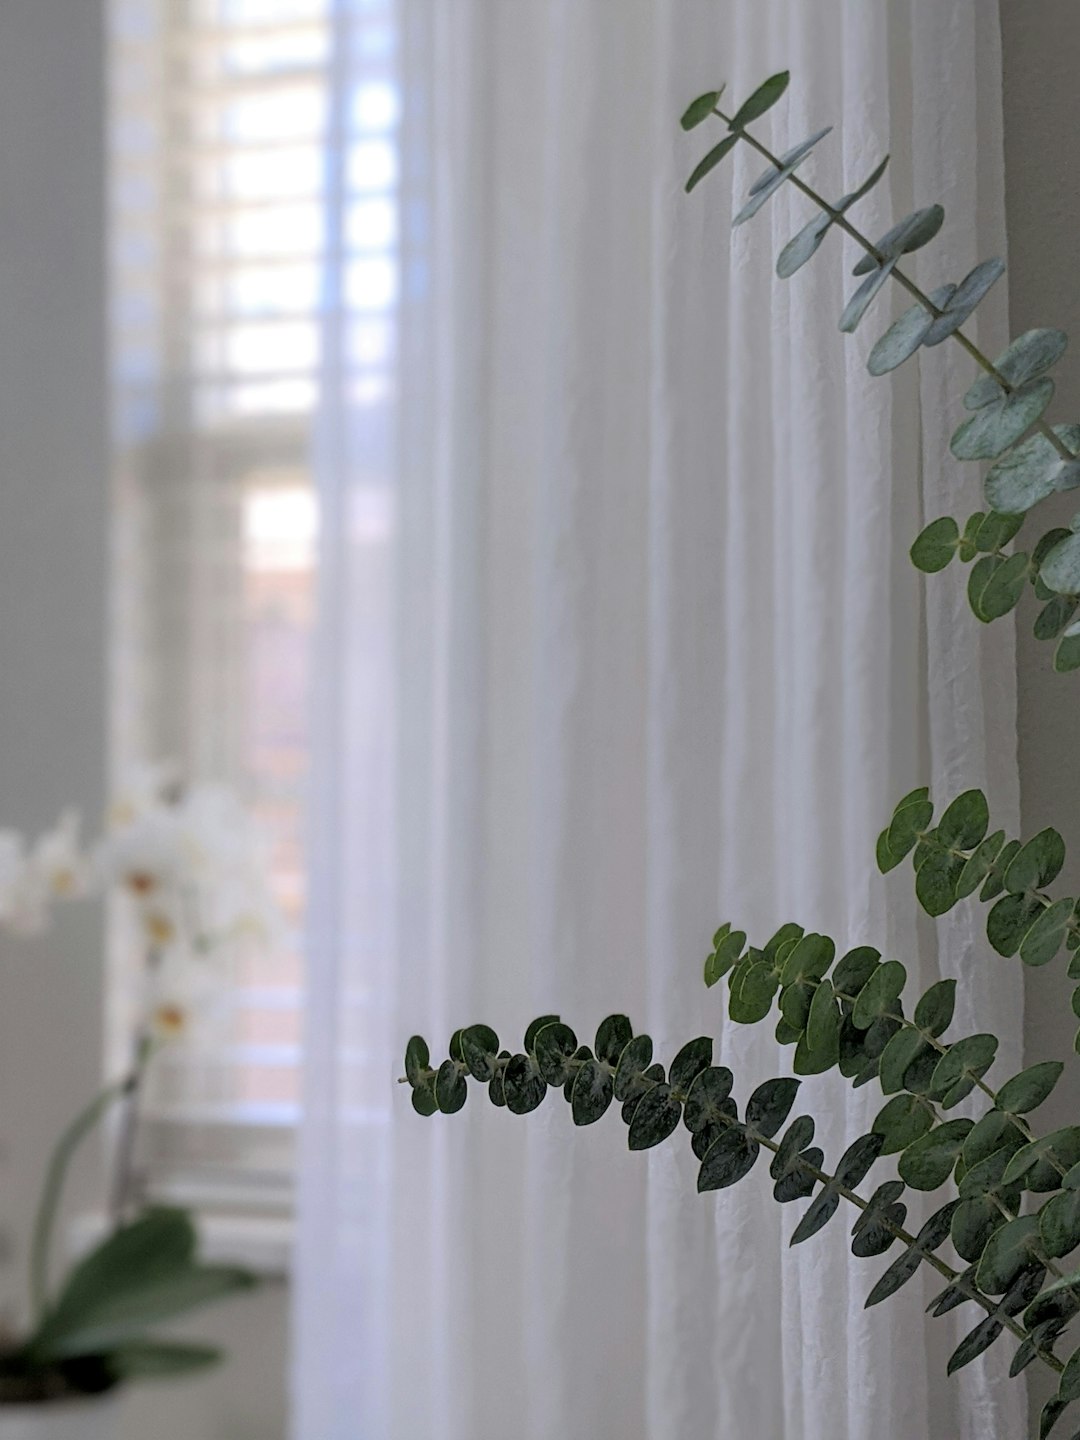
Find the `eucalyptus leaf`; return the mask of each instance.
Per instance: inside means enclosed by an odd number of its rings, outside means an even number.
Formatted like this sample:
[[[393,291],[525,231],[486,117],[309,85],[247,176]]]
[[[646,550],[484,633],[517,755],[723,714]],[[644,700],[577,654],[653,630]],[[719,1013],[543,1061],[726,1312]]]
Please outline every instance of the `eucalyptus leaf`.
[[[1004,846],[1006,833],[1000,829],[989,836],[977,846],[968,859],[957,880],[955,889],[958,900],[971,895],[985,880]]]
[[[697,1076],[712,1065],[713,1041],[711,1037],[702,1036],[686,1043],[678,1052],[671,1064],[668,1078],[672,1089],[686,1095]]]
[[[910,1065],[930,1048],[928,1040],[916,1030],[905,1028],[893,1036],[880,1057],[879,1076],[882,1092],[888,1096],[904,1088],[904,1076]]]
[[[1035,967],[1045,965],[1055,958],[1066,938],[1069,927],[1075,915],[1075,900],[1067,896],[1047,906],[1021,940],[1020,955],[1025,964]]]
[[[991,1236],[977,1266],[976,1277],[979,1288],[991,1295],[1004,1293],[1026,1269],[1037,1263],[1040,1243],[1038,1216],[1026,1215],[1007,1222]]]
[[[1060,872],[1065,860],[1065,847],[1061,835],[1051,827],[1046,827],[1023,846],[1010,863],[1005,874],[1005,888],[1015,894],[1044,889],[1051,884]]]
[[[879,951],[869,946],[859,946],[847,952],[837,964],[832,975],[834,990],[841,995],[857,996],[881,963],[881,956]]]
[[[780,1078],[767,1081],[755,1089],[747,1103],[745,1113],[747,1126],[760,1136],[771,1139],[781,1127],[789,1114],[799,1088],[799,1080],[790,1078]]]
[[[935,1037],[940,1036],[948,1027],[952,1020],[955,1007],[956,983],[955,979],[948,978],[937,982],[929,987],[917,1003],[913,1018],[914,1023],[917,1028]]]
[[[1016,1152],[1011,1158],[1004,1174],[1004,1183],[1013,1183],[1028,1178],[1028,1188],[1034,1188],[1031,1184],[1032,1173],[1040,1162],[1045,1162],[1061,1176],[1080,1160],[1080,1126],[1067,1126],[1054,1131],[1029,1143]]]
[[[933,1110],[918,1095],[900,1094],[889,1100],[874,1120],[871,1130],[882,1137],[882,1155],[897,1153],[905,1149],[931,1129],[934,1123]]]
[[[824,1227],[836,1212],[840,1201],[839,1195],[832,1187],[828,1187],[820,1193],[807,1210],[793,1232],[789,1242],[792,1247],[810,1238]]]
[[[464,1061],[471,1075],[480,1082],[487,1083],[493,1078],[499,1050],[499,1040],[496,1032],[486,1025],[474,1025],[464,1029],[461,1033],[461,1045]]]
[[[994,949],[1003,956],[1009,957],[1018,953],[1027,935],[1043,911],[1043,903],[1040,898],[1021,894],[1007,894],[997,901],[987,916],[987,937]]]
[[[878,1017],[891,1011],[902,992],[907,978],[905,969],[901,962],[890,960],[879,965],[861,989],[853,1011],[854,1024],[866,1030]]]
[[[779,181],[786,177],[812,150],[817,143],[831,132],[833,126],[825,126],[780,156],[778,166],[771,165],[751,184],[749,194],[754,197],[766,190],[771,193]]]
[[[728,1129],[705,1155],[698,1174],[697,1187],[699,1193],[728,1187],[743,1178],[752,1169],[760,1151],[760,1146],[746,1137],[739,1129]]]
[[[623,1051],[633,1037],[632,1026],[627,1016],[620,1014],[614,1014],[607,1017],[601,1022],[595,1038],[594,1051],[596,1058],[614,1068],[617,1067]]]
[[[1032,380],[982,407],[960,425],[950,440],[950,449],[955,457],[964,460],[994,459],[1010,448],[1045,411],[1053,397],[1055,387],[1052,378],[1043,377]]]
[[[777,259],[776,272],[779,278],[785,279],[789,278],[811,259],[821,245],[833,222],[828,212],[820,211],[785,244]]]
[[[540,1105],[546,1097],[547,1085],[530,1055],[520,1054],[512,1056],[507,1062],[502,1076],[502,1092],[508,1109],[514,1114],[523,1115],[529,1113]],[[579,1070],[575,1085],[581,1074]]]
[[[708,119],[714,112],[723,92],[723,85],[720,89],[709,91],[695,98],[683,113],[680,123],[683,130],[688,131],[696,127]]]
[[[1035,1109],[1045,1101],[1053,1090],[1065,1067],[1061,1061],[1045,1061],[1026,1068],[1003,1085],[994,1097],[997,1109],[1014,1114],[1025,1114]]]
[[[424,1079],[430,1068],[430,1054],[428,1046],[421,1036],[412,1036],[408,1041],[405,1054],[405,1063],[406,1075],[410,1084],[415,1087]]]
[[[652,1061],[653,1051],[653,1041],[647,1034],[641,1034],[632,1038],[624,1048],[620,1056],[613,1080],[613,1097],[621,1102],[626,1100],[632,1092],[640,1089],[640,1078],[649,1067]]]
[[[945,568],[956,555],[960,534],[956,521],[951,516],[944,516],[927,525],[911,546],[910,553],[913,564],[924,573],[935,573]]]
[[[1036,434],[997,461],[987,474],[984,485],[986,499],[994,511],[1007,514],[1020,514],[1059,489],[1069,489],[1080,483],[1080,474],[1075,475],[1067,462],[1062,459],[1049,439],[1041,434]],[[1067,425],[1053,427],[1053,432],[1066,447],[1076,453],[1080,448],[1080,426]]]
[[[1060,358],[1068,344],[1068,336],[1059,329],[1043,327],[1027,331],[1011,343],[994,362],[994,367],[1011,386],[1021,386],[1051,368]],[[992,374],[981,374],[964,396],[963,403],[968,410],[977,410],[992,403],[1005,393]]]
[[[872,376],[881,376],[897,368],[921,347],[936,317],[932,312],[920,303],[907,309],[875,343],[868,358],[867,367]],[[949,284],[931,292],[930,301],[940,309],[950,300],[956,289],[955,285]]]
[[[725,1109],[732,1087],[732,1072],[725,1066],[710,1066],[698,1074],[689,1089],[684,1108],[684,1123],[689,1130],[696,1132],[708,1125],[719,1122],[727,1113]]]
[[[997,257],[980,263],[961,282],[953,295],[943,308],[943,314],[935,320],[923,343],[928,347],[936,346],[958,330],[970,316],[988,292],[1005,271],[1004,262]]]
[[[865,1302],[865,1308],[871,1308],[896,1292],[915,1275],[923,1257],[916,1249],[908,1249],[886,1269],[872,1289]]]
[[[967,1096],[993,1063],[998,1047],[997,1037],[987,1032],[966,1037],[950,1046],[934,1068],[929,1094],[939,1101],[945,1109],[951,1108]]]
[[[843,333],[853,333],[869,308],[873,301],[891,274],[897,263],[897,259],[891,259],[868,275],[848,300],[840,319],[839,328]]]
[[[1036,618],[1033,629],[1036,639],[1047,640],[1057,638],[1069,624],[1076,612],[1078,603],[1075,599],[1065,595],[1055,595],[1045,605]]]
[[[576,1035],[570,1027],[560,1022],[555,1022],[539,1030],[535,1039],[535,1055],[537,1067],[544,1081],[550,1086],[561,1087],[565,1085],[573,1073],[571,1062],[576,1054],[578,1046]]]
[[[993,1194],[983,1194],[962,1199],[953,1215],[951,1236],[954,1247],[961,1258],[970,1263],[978,1262],[991,1236],[1007,1222],[1009,1217],[1002,1212]]]
[[[595,1123],[606,1112],[613,1098],[613,1085],[612,1076],[607,1066],[595,1058],[589,1058],[582,1063],[574,1079],[571,1095],[572,1116],[575,1125],[583,1126]],[[506,1086],[508,1105],[514,1108],[509,1091],[510,1074],[508,1069]]]
[[[945,1121],[911,1144],[903,1152],[898,1163],[898,1174],[911,1188],[919,1190],[933,1190],[944,1184],[952,1172],[973,1122],[968,1118]]]
[[[916,897],[926,913],[934,917],[944,914],[957,903],[959,881],[966,862],[964,856],[955,854],[943,849],[937,848],[928,852],[916,872]]]
[[[872,1195],[865,1209],[857,1217],[853,1226],[852,1252],[862,1259],[885,1253],[896,1242],[898,1229],[903,1228],[908,1209],[899,1199],[905,1188],[902,1181],[885,1181]]]
[[[745,931],[729,931],[714,941],[714,951],[706,962],[704,975],[706,986],[710,987],[718,982],[739,961],[745,947],[746,937]]]
[[[1057,543],[1043,561],[1039,570],[1039,578],[1050,590],[1065,595],[1074,595],[1080,592],[1080,534],[1073,534]]]
[[[798,938],[784,961],[780,979],[783,987],[805,979],[817,980],[825,975],[835,956],[835,943],[831,938],[821,934],[809,933]]]
[[[1025,553],[1019,552],[1007,557],[998,554],[985,556],[976,563],[969,578],[968,595],[973,613],[986,624],[1000,618],[1014,608],[1024,593],[1029,573],[1029,560]]]
[[[465,1077],[458,1062],[449,1058],[442,1062],[434,1080],[434,1096],[439,1110],[445,1114],[453,1114],[460,1110],[467,1101],[467,1085]]]
[[[1039,1230],[1044,1252],[1051,1259],[1061,1258],[1069,1254],[1080,1245],[1080,1190],[1062,1190],[1048,1200],[1039,1213]]]
[[[635,1151],[651,1148],[669,1137],[677,1127],[682,1116],[682,1104],[673,1094],[670,1085],[658,1084],[644,1095],[637,1106],[629,1128],[628,1142],[630,1150]]]
[[[525,1032],[523,1048],[526,1053],[530,1054],[534,1052],[536,1038],[541,1029],[550,1024],[561,1021],[561,1017],[555,1013],[538,1017],[531,1022]]]
[[[1015,514],[1007,515],[992,511],[983,517],[974,533],[975,548],[978,552],[989,553],[998,551],[1016,535],[1024,524],[1024,516]]]
[[[864,255],[851,272],[857,276],[867,274],[884,261],[891,259],[895,260],[904,254],[912,252],[924,246],[938,234],[944,221],[944,209],[936,204],[913,212],[893,226],[873,244],[876,255]]]
[[[789,71],[782,71],[771,76],[763,82],[739,108],[730,122],[730,127],[733,131],[744,127],[764,114],[779,100],[786,90],[790,79]]]
[[[693,170],[685,185],[685,193],[690,193],[734,148],[738,141],[738,136],[733,134],[727,136],[709,151]]]

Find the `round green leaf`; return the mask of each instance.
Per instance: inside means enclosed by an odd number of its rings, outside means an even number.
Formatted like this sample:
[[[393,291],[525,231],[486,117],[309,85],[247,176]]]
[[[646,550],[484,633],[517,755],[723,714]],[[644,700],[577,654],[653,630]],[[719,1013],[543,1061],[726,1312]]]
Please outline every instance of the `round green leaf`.
[[[1005,831],[999,830],[986,838],[972,853],[965,864],[956,883],[956,894],[958,900],[971,895],[987,877],[1005,842]]]
[[[873,1122],[872,1131],[882,1137],[882,1155],[899,1153],[930,1130],[934,1122],[933,1112],[918,1095],[900,1094],[888,1101]]]
[[[923,573],[935,573],[945,568],[955,556],[960,536],[959,528],[955,519],[950,516],[943,516],[926,526],[911,546],[910,553],[913,564]]]
[[[904,1088],[904,1077],[910,1065],[930,1048],[924,1036],[911,1028],[902,1028],[888,1043],[880,1058],[879,1076],[882,1092],[888,1096]]]
[[[897,259],[903,254],[912,252],[924,246],[938,234],[944,221],[944,209],[936,204],[913,212],[894,225],[874,243],[874,248],[883,259]],[[852,273],[856,275],[868,274],[881,263],[877,257],[867,254],[856,265]]]
[[[555,1087],[563,1087],[573,1074],[571,1062],[576,1054],[578,1046],[577,1037],[571,1028],[561,1022],[554,1022],[539,1031],[535,1038],[535,1054],[537,1067],[546,1084]]]
[[[890,959],[877,967],[860,992],[852,1014],[853,1021],[859,1028],[866,1029],[880,1016],[892,1011],[906,983],[906,971],[901,962]]]
[[[1069,1254],[1080,1244],[1080,1190],[1071,1189],[1063,1191],[1050,1199],[1039,1213],[1039,1230],[1044,1251],[1049,1258],[1056,1259]]]
[[[581,1065],[574,1079],[571,1095],[572,1116],[575,1125],[582,1126],[594,1123],[606,1112],[613,1098],[613,1087],[612,1076],[608,1067],[596,1058],[590,1058]],[[510,1096],[510,1076],[508,1067],[506,1087],[508,1104],[514,1109]]]
[[[950,1047],[938,1062],[933,1072],[929,1092],[931,1097],[939,1100],[945,1109],[951,1108],[967,1096],[992,1064],[996,1056],[999,1041],[991,1034],[977,1034],[961,1039]]]
[[[519,1054],[511,1057],[506,1063],[502,1079],[502,1088],[507,1107],[513,1114],[524,1115],[536,1109],[546,1097],[547,1086],[531,1055]]]
[[[943,979],[930,987],[918,1001],[914,1014],[914,1024],[921,1030],[935,1037],[940,1036],[948,1027],[952,1020],[955,1006],[956,983],[955,979]]]
[[[945,810],[937,828],[937,838],[942,845],[950,848],[971,849],[982,841],[987,832],[989,821],[988,805],[984,793],[978,789],[969,789],[956,797]]]
[[[961,327],[1005,270],[1004,262],[997,257],[980,263],[965,277],[943,309],[943,314],[935,320],[923,343],[928,347],[938,345]]]
[[[852,1253],[861,1258],[867,1258],[885,1253],[897,1239],[896,1229],[903,1226],[907,1213],[906,1206],[898,1201],[905,1188],[901,1181],[885,1181],[872,1195],[866,1207],[857,1217],[853,1226]]]
[[[825,975],[835,956],[835,944],[831,938],[822,934],[810,933],[798,938],[785,959],[781,973],[781,984],[785,987],[802,980],[811,979],[816,980]]]
[[[850,997],[856,997],[881,963],[880,952],[872,947],[862,946],[853,949],[845,954],[835,967],[832,977],[835,992]]]
[[[1004,896],[995,903],[987,918],[987,936],[994,949],[1003,956],[1010,957],[1018,952],[1025,938],[1045,908],[1040,898],[1019,894],[1010,894]]]
[[[1060,673],[1069,673],[1080,668],[1080,630],[1071,626],[1056,647],[1054,659],[1054,669]]]
[[[425,1078],[430,1068],[430,1058],[429,1049],[423,1037],[413,1035],[408,1041],[405,1054],[405,1063],[406,1075],[410,1084],[415,1087]]]
[[[756,1089],[748,1100],[745,1113],[746,1124],[760,1136],[771,1139],[784,1123],[794,1102],[800,1082],[796,1079],[786,1077],[766,1081]]]
[[[1020,386],[1049,369],[1059,360],[1068,344],[1068,337],[1062,330],[1050,328],[1036,328],[1026,332],[1013,341],[994,363],[994,367],[1011,386]],[[1004,392],[995,378],[989,374],[981,374],[965,394],[963,403],[968,410],[978,410],[999,398]]]
[[[780,954],[791,942],[801,939],[804,934],[804,928],[796,923],[788,922],[781,926],[770,938],[761,952],[764,959],[772,965],[776,962]]]
[[[831,1064],[835,1064],[839,1056],[839,1037],[841,1022],[841,1013],[834,996],[832,987],[826,979],[819,983],[811,1003],[806,1029],[806,1039],[808,1050],[819,1056],[832,1055]]]
[[[958,901],[957,889],[966,861],[965,856],[954,854],[942,849],[927,850],[925,858],[918,864],[915,888],[916,897],[923,909],[930,915],[936,917],[945,913]]]
[[[525,1033],[523,1049],[528,1055],[534,1052],[536,1037],[540,1030],[550,1024],[560,1021],[561,1017],[555,1014],[539,1016],[530,1023]]]
[[[687,1042],[679,1051],[670,1066],[668,1079],[672,1089],[685,1096],[690,1089],[696,1077],[711,1066],[713,1049],[713,1041],[711,1037],[703,1036]]]
[[[631,1023],[626,1015],[616,1014],[607,1017],[601,1022],[596,1035],[594,1049],[596,1058],[613,1067],[617,1066],[623,1051],[633,1036]]]
[[[1065,846],[1061,835],[1051,827],[1047,827],[1025,844],[1011,861],[1005,874],[1005,888],[1014,894],[1044,889],[1051,884],[1060,872],[1065,860]]]
[[[684,1122],[689,1131],[696,1132],[709,1125],[718,1123],[729,1113],[726,1108],[732,1085],[732,1072],[725,1066],[710,1066],[698,1074],[690,1088],[685,1103]]]
[[[760,1152],[760,1147],[756,1142],[750,1141],[739,1129],[728,1129],[706,1153],[698,1174],[697,1189],[699,1193],[728,1187],[743,1178],[752,1168]]]
[[[1038,1263],[1037,1254],[1040,1242],[1038,1216],[1020,1216],[1006,1223],[990,1237],[977,1267],[976,1278],[979,1288],[987,1294],[1003,1294],[1031,1264]]]
[[[901,1154],[898,1164],[898,1174],[913,1189],[931,1191],[943,1185],[951,1173],[972,1125],[970,1119],[953,1119],[936,1127],[909,1145]]]
[[[998,1109],[1013,1114],[1023,1114],[1031,1112],[1044,1102],[1054,1088],[1064,1069],[1063,1063],[1059,1061],[1044,1061],[1027,1068],[1004,1084],[996,1094],[995,1102]]]
[[[1065,940],[1075,913],[1075,902],[1070,896],[1059,900],[1046,907],[1023,937],[1020,946],[1020,956],[1024,963],[1034,967],[1042,966],[1054,959]]]
[[[751,963],[740,976],[737,971],[733,973],[729,991],[729,1013],[732,1020],[738,1023],[749,1024],[757,1023],[768,1014],[779,985],[779,979],[769,962]]]
[[[1019,1149],[1011,1158],[1003,1176],[1004,1183],[1013,1184],[1027,1178],[1029,1189],[1052,1188],[1031,1184],[1032,1172],[1038,1167],[1047,1166],[1059,1177],[1080,1161],[1080,1126],[1067,1126],[1035,1140]],[[1057,1181],[1052,1178],[1051,1186],[1057,1188]]]
[[[468,1027],[461,1032],[461,1047],[464,1061],[471,1075],[480,1082],[487,1083],[493,1078],[499,1050],[499,1042],[497,1034],[489,1027],[481,1024]]]
[[[419,1081],[412,1091],[412,1104],[417,1113],[425,1117],[429,1117],[437,1112],[439,1107],[435,1095],[433,1080],[430,1076]]]
[[[1046,410],[1054,394],[1054,381],[1048,377],[1035,379],[980,408],[957,428],[950,441],[950,449],[956,458],[964,460],[994,459],[1013,445]]]
[[[984,515],[974,534],[975,550],[984,553],[997,552],[1016,535],[1024,524],[1024,516],[1013,514],[1007,515],[992,511]]]
[[[1069,596],[1055,595],[1037,615],[1032,631],[1038,640],[1050,640],[1058,637],[1069,624],[1077,609],[1077,601]]]
[[[742,955],[746,940],[745,931],[728,931],[714,940],[714,952],[707,958],[704,975],[706,986],[710,987],[718,982],[738,961]]]
[[[682,1104],[673,1096],[670,1085],[658,1084],[644,1095],[637,1106],[629,1128],[628,1143],[631,1150],[643,1150],[659,1144],[675,1130],[682,1115]]]
[[[927,787],[921,787],[902,798],[895,807],[887,832],[887,845],[894,864],[907,855],[930,825],[933,815],[933,807]]]
[[[1030,569],[1027,553],[1019,552],[1007,557],[997,554],[985,556],[974,565],[969,577],[968,596],[972,611],[984,624],[1000,618],[1014,608],[1024,593]]]
[[[979,1260],[991,1236],[1007,1222],[1009,1217],[1003,1214],[992,1195],[977,1195],[961,1201],[953,1215],[951,1237],[958,1254],[970,1264]]]
[[[458,1062],[449,1058],[443,1061],[436,1075],[434,1085],[434,1097],[440,1111],[445,1114],[454,1114],[463,1107],[467,1098],[467,1082]]]

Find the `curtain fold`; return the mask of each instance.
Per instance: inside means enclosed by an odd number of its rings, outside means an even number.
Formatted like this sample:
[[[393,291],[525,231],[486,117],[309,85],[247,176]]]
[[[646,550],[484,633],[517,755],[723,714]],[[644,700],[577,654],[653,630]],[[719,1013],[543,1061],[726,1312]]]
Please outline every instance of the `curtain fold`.
[[[365,410],[329,363],[323,382],[323,612],[308,1063],[296,1312],[297,1440],[402,1440],[414,1436],[682,1440],[743,1434],[785,1440],[1010,1440],[1023,1430],[1023,1395],[994,1351],[944,1386],[956,1318],[925,1322],[930,1280],[865,1313],[862,1301],[885,1262],[853,1260],[844,1218],[790,1251],[797,1206],[776,1206],[763,1167],[733,1191],[700,1198],[687,1145],[631,1156],[616,1117],[581,1132],[554,1101],[523,1121],[493,1109],[479,1090],[459,1116],[420,1121],[394,1081],[407,1035],[419,1030],[441,1056],[455,1027],[484,1020],[514,1049],[533,1015],[557,1011],[585,1038],[608,1011],[626,1011],[666,1058],[693,1034],[712,1033],[741,1095],[791,1065],[767,1026],[736,1027],[701,983],[700,962],[718,920],[731,919],[760,942],[786,919],[903,957],[914,984],[960,975],[959,1023],[1002,1035],[1002,1073],[1020,1059],[1019,967],[990,963],[971,903],[935,926],[917,922],[909,870],[879,878],[873,844],[897,797],[919,784],[989,786],[1000,825],[1017,818],[1012,633],[1007,621],[978,630],[951,571],[923,585],[905,552],[924,520],[978,502],[977,475],[947,459],[947,439],[967,372],[951,345],[927,352],[887,382],[869,379],[864,359],[900,301],[886,293],[853,339],[836,331],[857,252],[836,234],[791,282],[775,278],[775,254],[809,213],[787,186],[752,223],[731,232],[732,203],[761,169],[742,148],[690,198],[681,185],[712,138],[677,127],[688,99],[723,80],[738,99],[775,69],[792,68],[790,95],[758,124],[776,151],[833,122],[805,172],[830,197],[854,187],[891,150],[889,175],[854,214],[875,235],[917,204],[945,201],[946,229],[911,265],[930,286],[1004,246],[997,6],[980,3],[710,0],[399,0],[391,12],[401,97],[397,381],[388,405]],[[804,1081],[800,1097],[830,1161],[873,1119],[882,1097],[831,1076]],[[374,4],[342,3],[343,86],[355,81]],[[973,324],[986,348],[1004,343],[1004,298],[996,292]]]

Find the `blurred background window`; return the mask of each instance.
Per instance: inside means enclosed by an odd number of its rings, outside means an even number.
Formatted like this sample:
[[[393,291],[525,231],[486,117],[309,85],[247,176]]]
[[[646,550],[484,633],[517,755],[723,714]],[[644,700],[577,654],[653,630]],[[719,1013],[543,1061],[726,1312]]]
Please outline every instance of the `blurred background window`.
[[[238,788],[273,838],[273,883],[287,922],[282,942],[237,959],[218,981],[218,1023],[199,1041],[164,1058],[146,1129],[155,1192],[188,1201],[234,1195],[243,1206],[288,1207],[300,1091],[304,980],[301,940],[308,892],[304,814],[311,750],[310,695],[319,517],[312,463],[321,442],[320,398],[328,378],[371,417],[389,401],[397,294],[398,97],[390,0],[343,6],[328,0],[115,0],[111,7],[112,327],[114,426],[117,451],[113,652],[113,772],[120,777],[132,762],[170,758],[190,780],[225,780]],[[113,1010],[120,1013],[130,978],[120,957],[114,967]],[[360,36],[364,51],[359,66],[349,56]]]

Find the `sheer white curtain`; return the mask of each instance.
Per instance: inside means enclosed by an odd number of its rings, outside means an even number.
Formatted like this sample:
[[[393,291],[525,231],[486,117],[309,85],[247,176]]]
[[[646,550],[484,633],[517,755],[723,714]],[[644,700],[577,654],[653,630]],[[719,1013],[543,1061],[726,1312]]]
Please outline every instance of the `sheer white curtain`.
[[[760,124],[779,149],[834,121],[807,171],[830,196],[851,188],[891,149],[889,176],[856,213],[875,234],[917,203],[945,202],[947,229],[912,268],[935,285],[1003,247],[997,6],[932,0],[519,0],[402,0],[392,17],[402,97],[400,291],[393,415],[354,398],[331,363],[324,388],[324,610],[309,1065],[297,1303],[298,1440],[494,1439],[697,1440],[742,1435],[771,1440],[1010,1440],[1022,1431],[1022,1397],[996,1354],[944,1384],[956,1317],[926,1324],[920,1284],[864,1316],[862,1300],[885,1262],[852,1260],[845,1219],[789,1252],[795,1213],[772,1203],[764,1166],[736,1190],[699,1198],[688,1145],[631,1156],[617,1117],[577,1132],[561,1102],[517,1120],[474,1091],[461,1116],[421,1121],[393,1081],[407,1035],[420,1030],[441,1056],[453,1028],[484,1019],[514,1048],[532,1015],[557,1010],[584,1036],[611,1010],[625,1010],[666,1056],[695,1033],[713,1033],[742,1093],[791,1062],[766,1027],[734,1028],[699,977],[706,940],[724,917],[762,938],[787,918],[902,955],[918,982],[963,975],[959,1021],[1002,1034],[1004,1065],[1019,1059],[1021,1000],[1017,967],[989,961],[973,911],[917,927],[908,874],[876,876],[873,839],[897,797],[918,783],[989,785],[1002,825],[1015,809],[1012,636],[1007,623],[979,630],[949,572],[924,587],[905,558],[923,517],[978,504],[977,477],[942,457],[967,367],[944,345],[888,381],[869,380],[864,357],[896,300],[883,299],[853,341],[836,331],[855,253],[833,235],[816,262],[785,285],[773,276],[774,255],[808,213],[786,190],[751,224],[731,234],[732,199],[761,168],[742,150],[690,199],[681,184],[711,139],[677,128],[687,100],[724,78],[737,98],[779,67],[792,68],[791,95]],[[802,1086],[830,1159],[867,1125],[882,1099],[825,1078]],[[362,65],[366,5],[342,17],[342,85]],[[1003,339],[1000,293],[976,322],[990,348]]]

